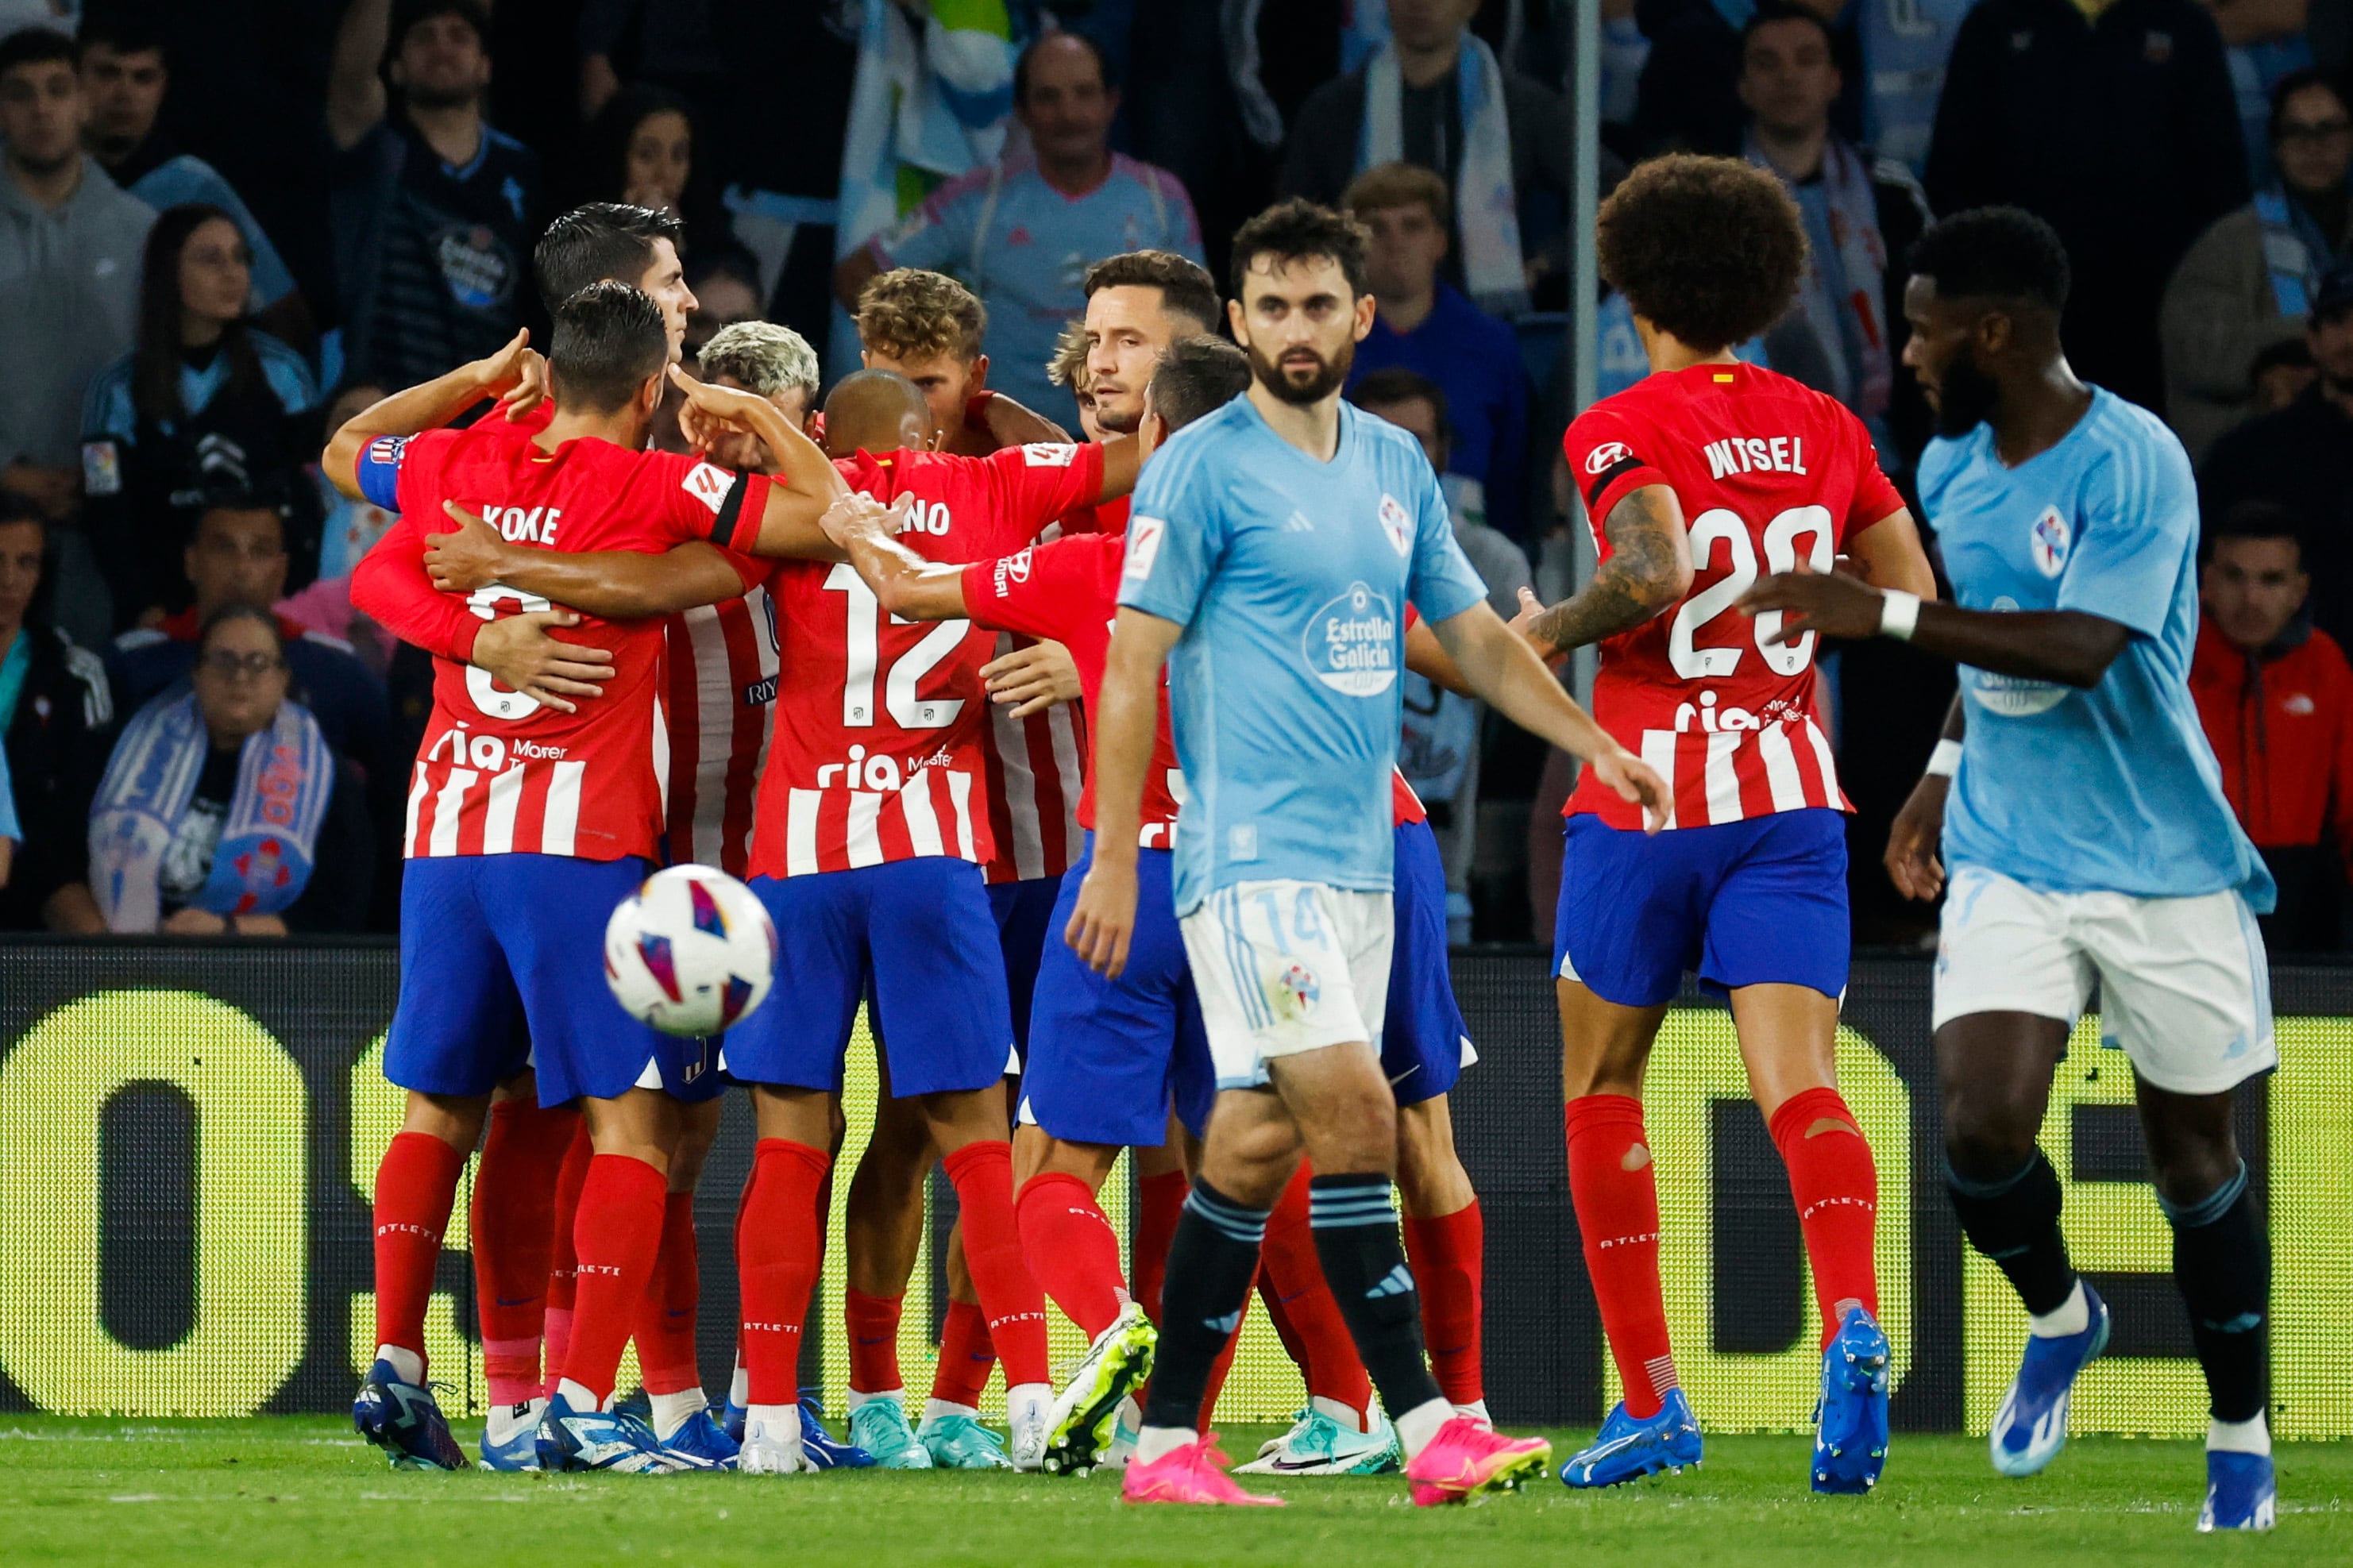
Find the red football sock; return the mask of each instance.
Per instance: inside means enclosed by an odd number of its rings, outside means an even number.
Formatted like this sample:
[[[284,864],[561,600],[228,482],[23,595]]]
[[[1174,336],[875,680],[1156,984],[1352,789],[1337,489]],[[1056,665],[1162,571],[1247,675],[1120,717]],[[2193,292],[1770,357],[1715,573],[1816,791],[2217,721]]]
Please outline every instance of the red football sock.
[[[583,1187],[575,1232],[578,1274],[572,1335],[563,1367],[564,1380],[579,1385],[601,1405],[611,1397],[619,1362],[651,1278],[664,1227],[667,1185],[663,1173],[643,1161],[624,1155],[598,1154],[593,1157]]]
[[[979,1305],[951,1300],[944,1318],[931,1399],[976,1409],[997,1360],[985,1314]]]
[[[1008,1386],[1051,1383],[1043,1295],[1024,1259],[1013,1210],[1010,1142],[991,1140],[972,1142],[944,1156],[943,1164],[956,1190],[967,1265],[988,1324],[989,1337],[1005,1366]]]
[[[1162,1290],[1169,1249],[1190,1185],[1182,1169],[1140,1178],[1136,1184],[1137,1207],[1134,1228],[1130,1292],[1156,1325],[1160,1321]]]
[[[1441,1216],[1403,1218],[1403,1232],[1409,1265],[1420,1293],[1426,1342],[1433,1373],[1449,1401],[1458,1405],[1474,1405],[1483,1399],[1482,1324],[1483,1263],[1483,1220],[1476,1198],[1467,1207]]]
[[[545,1297],[544,1327],[546,1379],[543,1393],[554,1395],[568,1350],[575,1304],[577,1264],[575,1237],[580,1196],[594,1150],[584,1118],[578,1118],[556,1182],[551,1212],[550,1266]]]
[[[844,1315],[850,1363],[849,1388],[859,1394],[880,1394],[901,1390],[904,1386],[896,1351],[904,1296],[874,1297],[846,1288]]]
[[[1091,1341],[1114,1322],[1128,1295],[1121,1274],[1117,1237],[1085,1182],[1070,1173],[1051,1172],[1036,1175],[1022,1186],[1014,1209],[1022,1248],[1043,1289]]]
[[[1660,1226],[1655,1182],[1639,1100],[1623,1095],[1589,1095],[1569,1101],[1565,1116],[1570,1184],[1586,1259],[1610,1349],[1623,1384],[1628,1413],[1640,1419],[1660,1410],[1664,1393],[1677,1386],[1660,1283]]]
[[[456,1185],[467,1155],[438,1138],[425,1132],[401,1131],[392,1138],[377,1171],[374,1205],[374,1249],[377,1344],[412,1351],[424,1359],[424,1321],[431,1296],[443,1238],[454,1204]]]
[[[667,1194],[659,1244],[649,1285],[638,1306],[634,1329],[644,1387],[649,1394],[667,1395],[701,1387],[696,1342],[700,1300],[699,1246],[693,1210],[692,1192]]]
[[[757,1142],[754,1174],[740,1212],[739,1234],[742,1304],[742,1351],[747,1375],[748,1405],[791,1405],[798,1399],[798,1363],[808,1302],[821,1266],[817,1200],[831,1159],[825,1151],[785,1139],[763,1138]]]
[[[1292,1356],[1301,1366],[1310,1395],[1343,1404],[1363,1415],[1372,1405],[1371,1383],[1318,1260],[1310,1219],[1311,1168],[1303,1161],[1269,1216],[1261,1249],[1261,1287],[1280,1302],[1277,1332],[1298,1342]]]
[[[553,1220],[556,1186],[581,1117],[570,1106],[544,1110],[530,1100],[511,1100],[493,1103],[476,1174],[470,1213],[472,1249],[489,1395],[492,1405],[514,1406],[537,1396],[542,1385],[541,1349],[553,1247]]]
[[[1815,1087],[1787,1100],[1770,1120],[1770,1132],[1787,1168],[1813,1275],[1823,1325],[1823,1344],[1835,1334],[1842,1306],[1859,1304],[1877,1317],[1878,1306],[1873,1245],[1877,1194],[1876,1173],[1872,1152],[1838,1090]]]

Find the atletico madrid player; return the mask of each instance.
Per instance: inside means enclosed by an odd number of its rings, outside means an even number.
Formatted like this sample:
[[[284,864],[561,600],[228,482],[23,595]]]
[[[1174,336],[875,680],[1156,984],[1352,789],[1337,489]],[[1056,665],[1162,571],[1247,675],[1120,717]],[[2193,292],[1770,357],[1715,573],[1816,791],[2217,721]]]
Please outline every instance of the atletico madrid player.
[[[1861,420],[1831,398],[1736,359],[1732,349],[1782,316],[1803,272],[1806,245],[1799,212],[1774,176],[1734,159],[1654,159],[1621,184],[1600,212],[1599,262],[1632,310],[1653,374],[1577,417],[1565,445],[1602,559],[1590,584],[1525,628],[1541,650],[1601,644],[1595,717],[1669,783],[1672,830],[1645,837],[1636,815],[1588,774],[1571,799],[1554,954],[1563,1032],[1569,1174],[1587,1258],[1625,1395],[1593,1444],[1562,1468],[1569,1486],[1602,1486],[1698,1460],[1701,1436],[1674,1373],[1658,1277],[1659,1214],[1640,1099],[1643,1062],[1685,970],[1728,995],[1753,1093],[1788,1167],[1822,1314],[1823,1370],[1812,1484],[1818,1491],[1863,1491],[1875,1481],[1886,1452],[1887,1342],[1878,1325],[1873,1241],[1877,1184],[1871,1152],[1836,1087],[1835,1036],[1850,953],[1842,793],[1817,704],[1816,637],[1778,642],[1779,614],[1748,618],[1734,604],[1763,574],[1829,570],[1848,555],[1882,585],[1932,596],[1936,588],[1911,516],[1883,474]]]
[[[482,621],[548,606],[509,585],[490,584],[465,599],[433,595],[422,566],[423,530],[447,502],[465,501],[521,548],[575,543],[644,552],[745,525],[778,547],[824,548],[814,520],[843,488],[820,454],[756,399],[697,385],[691,395],[720,407],[757,404],[788,455],[783,482],[641,449],[669,358],[661,310],[633,286],[606,281],[558,306],[549,373],[562,407],[545,429],[525,438],[496,419],[466,430],[432,429],[517,378],[522,337],[503,355],[376,404],[338,432],[325,466],[341,489],[403,514],[354,576],[354,602],[437,653],[435,705],[407,794],[401,997],[386,1047],[385,1072],[410,1091],[406,1117],[379,1171],[376,1196],[378,1357],[354,1408],[355,1424],[400,1459],[453,1468],[463,1463],[424,1384],[423,1319],[459,1171],[480,1130],[491,1088],[519,1072],[517,1017],[528,1026],[542,1103],[582,1102],[595,1144],[575,1233],[581,1278],[561,1384],[538,1432],[543,1466],[651,1470],[680,1467],[641,1424],[604,1413],[662,1231],[667,1165],[683,1123],[682,1104],[717,1092],[706,1046],[660,1036],[615,1008],[595,974],[606,915],[649,870],[662,814],[654,744],[662,630],[658,621],[586,623],[578,641],[609,659],[610,679],[596,700],[576,710],[507,689],[459,662]],[[736,559],[739,583],[757,579],[759,567]]]

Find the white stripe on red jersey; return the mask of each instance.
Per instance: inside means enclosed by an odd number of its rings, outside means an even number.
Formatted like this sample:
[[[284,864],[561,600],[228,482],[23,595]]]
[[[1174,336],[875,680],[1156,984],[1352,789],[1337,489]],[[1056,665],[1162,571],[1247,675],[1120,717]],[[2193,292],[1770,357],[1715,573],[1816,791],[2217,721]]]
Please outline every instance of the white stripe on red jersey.
[[[1084,738],[1077,707],[1064,703],[1024,720],[1013,719],[1009,709],[992,702],[984,740],[985,780],[996,852],[985,868],[988,883],[1001,883],[1060,877],[1076,857],[1082,839],[1076,809],[1084,786]],[[993,657],[1000,658],[1030,642],[1000,633]]]
[[[1721,731],[1648,729],[1641,732],[1639,753],[1669,784],[1672,802],[1667,827],[1716,825],[1809,807],[1852,810],[1842,794],[1830,742],[1811,718],[1753,730]],[[1793,745],[1790,733],[1802,724],[1803,746]],[[1745,765],[1753,753],[1759,766]]]
[[[667,719],[671,767],[666,816],[668,858],[715,866],[738,879],[747,875],[759,765],[772,733],[779,659],[771,602],[765,587],[756,587],[742,597],[674,615],[667,621]]]

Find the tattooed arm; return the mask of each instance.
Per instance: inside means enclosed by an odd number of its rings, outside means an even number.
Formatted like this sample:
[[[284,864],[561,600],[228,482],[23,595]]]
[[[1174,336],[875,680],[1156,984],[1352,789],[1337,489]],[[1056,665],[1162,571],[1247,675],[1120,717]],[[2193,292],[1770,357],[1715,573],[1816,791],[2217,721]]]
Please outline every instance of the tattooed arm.
[[[1666,485],[1645,485],[1630,492],[1609,510],[1603,528],[1612,552],[1589,582],[1572,597],[1534,617],[1525,629],[1529,639],[1548,659],[1637,626],[1680,600],[1689,591],[1694,571],[1680,502]]]

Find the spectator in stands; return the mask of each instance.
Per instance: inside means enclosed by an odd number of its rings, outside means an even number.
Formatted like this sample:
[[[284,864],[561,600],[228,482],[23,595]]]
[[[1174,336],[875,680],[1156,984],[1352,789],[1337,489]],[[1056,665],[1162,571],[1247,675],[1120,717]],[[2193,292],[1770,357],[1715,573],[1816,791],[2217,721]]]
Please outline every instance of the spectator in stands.
[[[1457,514],[1472,506],[1485,522],[1516,538],[1526,529],[1525,479],[1529,390],[1516,335],[1439,275],[1448,250],[1448,190],[1440,176],[1418,165],[1396,162],[1368,170],[1349,183],[1343,204],[1370,232],[1365,271],[1378,310],[1372,331],[1356,348],[1353,382],[1394,366],[1419,374],[1442,390],[1451,462],[1437,459],[1440,471],[1472,481],[1481,492],[1476,501],[1456,500]]]
[[[23,497],[0,491],[0,753],[12,784],[22,843],[0,900],[0,931],[52,930],[90,934],[104,928],[85,883],[89,807],[111,745],[113,720],[110,689],[100,658],[49,623],[42,604],[47,525],[38,510]]]
[[[2184,256],[2165,293],[2162,321],[2169,420],[2194,458],[2202,458],[2215,438],[2252,413],[2249,370],[2258,353],[2275,343],[2301,338],[2312,292],[2329,266],[2353,253],[2353,114],[2340,88],[2318,72],[2306,70],[2283,78],[2273,98],[2269,123],[2272,176],[2251,203],[2213,223]]]
[[[742,251],[729,247],[710,255],[700,251],[685,269],[686,280],[698,303],[690,312],[683,344],[685,356],[695,360],[711,337],[728,325],[763,319],[757,266]]]
[[[283,596],[287,561],[279,507],[259,497],[224,497],[202,511],[183,557],[192,603],[153,626],[128,630],[115,640],[110,673],[118,709],[130,714],[185,679],[196,662],[198,636],[215,613],[232,604],[267,610]],[[388,786],[403,761],[391,754],[386,739],[389,725],[384,685],[357,659],[348,644],[287,622],[280,626],[294,696],[315,717],[332,749],[359,762],[373,785]]]
[[[163,213],[150,233],[142,264],[137,344],[93,377],[82,405],[86,522],[112,593],[119,626],[151,623],[186,605],[186,586],[175,566],[208,494],[263,491],[288,501],[290,574],[300,585],[317,574],[320,510],[301,468],[319,449],[318,394],[306,362],[285,342],[248,324],[251,267],[241,228],[222,208],[193,203]]]
[[[1480,0],[1390,0],[1390,39],[1362,65],[1324,85],[1304,101],[1293,126],[1281,182],[1282,194],[1336,205],[1351,179],[1370,168],[1402,161],[1436,172],[1457,196],[1444,276],[1492,314],[1514,315],[1526,310],[1540,275],[1564,269],[1573,132],[1566,105],[1556,92],[1503,68],[1490,47],[1468,29]]]
[[[2239,426],[2217,441],[2200,472],[2200,510],[2208,527],[2215,525],[2242,501],[2262,499],[2283,506],[2303,523],[2304,567],[2312,577],[2315,624],[2344,646],[2353,635],[2353,261],[2338,263],[2322,280],[2313,299],[2306,336],[2318,377],[2292,405]]]
[[[153,23],[133,11],[93,9],[84,14],[77,33],[81,82],[90,106],[84,146],[119,184],[158,212],[186,204],[206,204],[227,213],[239,229],[251,259],[251,305],[257,325],[307,353],[313,345],[315,331],[309,310],[286,264],[238,194],[211,164],[184,151],[157,121],[172,80],[163,35]]]
[[[90,376],[133,342],[140,252],[155,215],[151,207],[121,190],[80,145],[88,109],[69,37],[46,28],[27,28],[0,41],[0,462],[7,487],[32,497],[52,522],[70,516],[81,479],[76,464],[77,418]]]
[[[1157,247],[1201,260],[1200,238],[1191,202],[1173,174],[1112,153],[1108,136],[1120,100],[1101,49],[1080,34],[1052,31],[1022,52],[1014,77],[1015,116],[1029,133],[1030,153],[994,162],[940,187],[914,214],[846,258],[835,273],[838,295],[853,310],[866,282],[883,270],[904,267],[948,272],[965,283],[987,308],[987,349],[997,387],[1034,410],[1059,408],[1059,398],[1045,369],[1064,323],[1085,311],[1082,277],[1089,264],[1114,253]]]
[[[2120,0],[2078,6],[2068,0],[1981,0],[1962,21],[1952,54],[1924,179],[1930,205],[1938,214],[2003,203],[2026,208],[2047,220],[2065,242],[2074,279],[2063,326],[2071,364],[2087,380],[2162,413],[2165,385],[2157,322],[2165,285],[2190,244],[2219,216],[2247,203],[2250,189],[2221,42],[2211,15],[2197,0]]]
[[[2306,340],[2301,336],[2271,343],[2255,354],[2249,377],[2249,416],[2273,413],[2291,404],[2317,380],[2318,372]]]
[[[565,207],[586,202],[616,202],[673,214],[684,226],[676,246],[681,257],[725,251],[744,254],[731,234],[728,217],[699,150],[700,127],[686,100],[660,87],[631,86],[616,94],[586,126],[579,157],[574,161],[573,195]]]
[[[397,386],[414,385],[500,348],[536,311],[526,268],[539,226],[540,164],[534,153],[487,126],[480,103],[491,76],[486,8],[476,0],[351,0],[337,34],[326,120],[336,153],[330,199],[346,370]],[[400,96],[396,107],[386,100],[386,79]]]
[[[323,515],[318,578],[273,605],[283,623],[346,642],[372,673],[385,678],[399,643],[350,604],[350,576],[356,563],[397,519],[396,514],[367,500],[353,500],[335,491],[315,461],[304,470]],[[331,432],[387,395],[386,389],[361,382],[344,387],[329,405],[322,428]]]
[[[1488,589],[1489,603],[1507,619],[1519,614],[1518,591],[1533,583],[1528,557],[1520,545],[1485,521],[1477,480],[1450,469],[1451,448],[1456,437],[1449,396],[1440,384],[1409,368],[1390,365],[1356,379],[1347,395],[1358,407],[1413,434],[1441,477],[1456,540]]]
[[[1810,245],[1809,267],[1792,310],[1763,337],[1771,367],[1839,400],[1864,420],[1883,451],[1893,451],[1891,420],[1896,381],[1893,369],[1903,346],[1902,270],[1888,264],[1906,252],[1928,222],[1925,197],[1905,166],[1860,149],[1832,129],[1830,112],[1842,88],[1831,28],[1814,11],[1789,4],[1758,9],[1743,32],[1739,99],[1749,113],[1742,155],[1780,177],[1799,206]]]
[[[110,931],[256,937],[359,931],[364,923],[375,857],[359,776],[333,751],[312,715],[290,696],[289,650],[269,611],[233,603],[211,611],[194,647],[195,668],[189,687],[156,697],[126,721],[92,807],[89,826],[90,886]]]
[[[0,893],[5,893],[12,880],[16,858],[23,843],[23,830],[16,811],[12,779],[5,751],[0,749]]]
[[[2296,517],[2263,500],[2237,506],[2207,532],[2200,593],[2203,611],[2190,675],[2191,692],[2222,773],[2225,793],[2279,885],[2278,908],[2262,921],[2267,946],[2274,952],[2325,952],[2340,946],[2339,908],[2353,846],[2353,671],[2337,640],[2313,626],[2308,605],[2313,582],[2304,568]]]

